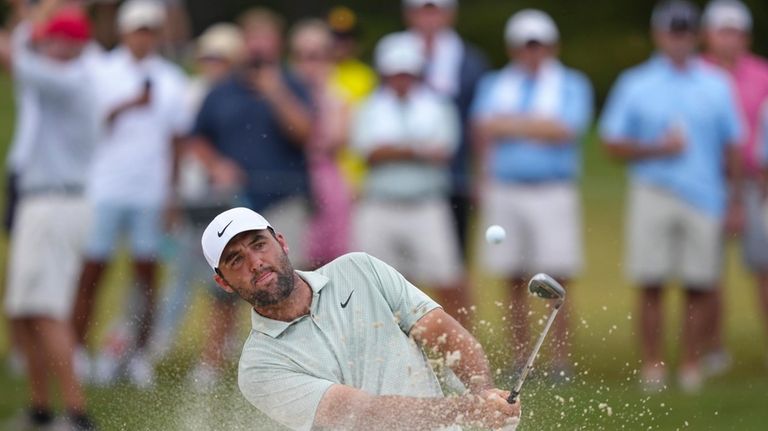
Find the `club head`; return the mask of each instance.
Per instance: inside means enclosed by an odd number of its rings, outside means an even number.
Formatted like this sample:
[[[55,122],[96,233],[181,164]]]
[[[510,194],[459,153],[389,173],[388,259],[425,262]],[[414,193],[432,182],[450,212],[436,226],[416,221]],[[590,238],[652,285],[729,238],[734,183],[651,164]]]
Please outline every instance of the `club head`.
[[[555,299],[564,300],[565,298],[566,292],[562,285],[553,278],[548,275],[543,273],[539,273],[532,277],[528,284],[529,292],[541,298],[550,299]]]

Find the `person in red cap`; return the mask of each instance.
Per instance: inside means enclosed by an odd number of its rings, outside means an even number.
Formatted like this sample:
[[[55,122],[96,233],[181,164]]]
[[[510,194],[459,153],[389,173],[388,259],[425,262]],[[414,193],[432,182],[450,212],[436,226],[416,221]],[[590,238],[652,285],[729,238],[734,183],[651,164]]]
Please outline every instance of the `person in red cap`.
[[[4,309],[25,358],[30,387],[30,408],[4,429],[47,429],[55,424],[48,387],[53,379],[58,384],[67,414],[63,419],[62,429],[93,430],[95,426],[87,414],[84,394],[73,369],[74,336],[70,321],[72,302],[75,292],[89,213],[82,191],[96,139],[96,112],[90,87],[94,71],[91,54],[85,54],[90,38],[90,27],[85,14],[58,0],[46,0],[30,11],[32,19],[22,21],[14,30],[11,63],[19,94],[28,94],[35,103],[20,112],[16,123],[27,132],[24,139],[15,142],[19,198],[12,234]]]

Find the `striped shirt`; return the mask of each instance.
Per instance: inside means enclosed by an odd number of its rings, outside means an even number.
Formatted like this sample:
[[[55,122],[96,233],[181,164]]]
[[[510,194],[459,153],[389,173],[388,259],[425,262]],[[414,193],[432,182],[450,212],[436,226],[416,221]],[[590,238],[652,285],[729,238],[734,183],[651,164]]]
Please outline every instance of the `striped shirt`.
[[[239,365],[239,387],[246,399],[273,419],[292,429],[303,430],[311,429],[318,406],[326,390],[334,384],[348,385],[374,395],[395,395],[417,397],[443,397],[437,377],[429,365],[424,353],[408,335],[412,327],[419,319],[439,305],[384,262],[364,253],[352,253],[341,257],[314,272],[297,271],[298,275],[309,284],[313,292],[310,313],[291,322],[276,321],[252,312],[252,330],[244,346]]]

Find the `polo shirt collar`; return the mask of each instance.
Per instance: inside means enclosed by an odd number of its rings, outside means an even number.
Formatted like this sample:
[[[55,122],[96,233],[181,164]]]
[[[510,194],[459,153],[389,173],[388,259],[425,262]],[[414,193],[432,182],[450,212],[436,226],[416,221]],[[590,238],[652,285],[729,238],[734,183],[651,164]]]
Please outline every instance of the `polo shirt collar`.
[[[699,64],[699,58],[694,55],[689,56],[684,69],[680,69],[675,66],[670,59],[670,58],[658,51],[654,56],[654,64],[658,67],[662,68],[662,70],[676,74],[684,74],[689,73],[694,71]]]
[[[281,321],[268,318],[261,315],[252,309],[251,314],[252,326],[253,330],[260,332],[272,338],[278,338],[288,327],[306,317],[307,315],[301,316],[290,322]],[[317,272],[311,271],[297,271],[295,272],[309,285],[313,292],[312,302],[310,306],[310,314],[315,314],[318,306],[318,302],[320,291],[326,286],[329,281],[328,277]]]

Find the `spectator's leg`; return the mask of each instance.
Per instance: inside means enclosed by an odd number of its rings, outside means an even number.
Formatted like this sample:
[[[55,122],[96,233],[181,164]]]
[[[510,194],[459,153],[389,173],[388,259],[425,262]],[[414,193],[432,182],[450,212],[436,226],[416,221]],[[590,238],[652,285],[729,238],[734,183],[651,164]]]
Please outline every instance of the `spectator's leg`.
[[[661,285],[649,285],[643,287],[640,293],[640,327],[642,360],[644,367],[660,367],[663,360],[662,348],[663,342],[663,312],[662,305],[663,293]]]
[[[81,272],[78,289],[76,296],[73,314],[73,322],[76,340],[79,345],[85,346],[95,304],[97,290],[105,270],[107,266],[107,262],[90,260],[85,262]]]
[[[30,399],[32,408],[39,411],[43,410],[50,411],[51,407],[47,384],[48,373],[49,369],[46,365],[45,358],[43,350],[39,348],[41,340],[37,336],[34,329],[33,319],[25,318],[20,318],[11,320],[11,327],[15,334],[25,359],[30,390]]]
[[[570,337],[572,301],[566,300],[561,307],[553,324],[553,333],[555,341],[555,347],[554,360],[556,368],[565,371],[568,367],[568,355],[570,351]],[[573,294],[570,290],[570,280],[566,279],[558,279],[558,281],[566,290],[571,299]]]
[[[45,365],[58,380],[64,404],[69,413],[84,414],[85,410],[85,397],[74,370],[73,362],[75,339],[71,326],[65,321],[60,321],[48,318],[34,319],[36,334],[43,347],[45,358]]]
[[[137,350],[143,350],[147,343],[151,334],[152,326],[154,319],[155,301],[156,262],[152,260],[135,260],[134,267],[137,287],[142,298],[142,302],[145,306],[143,307],[142,314],[138,319],[139,323],[136,345]]]
[[[518,362],[523,363],[526,359],[527,353],[530,349],[529,342],[530,337],[528,323],[528,316],[529,310],[527,281],[526,277],[519,276],[511,278],[507,281],[511,297],[511,302],[509,306],[511,319],[511,330],[513,346],[516,356]]]

